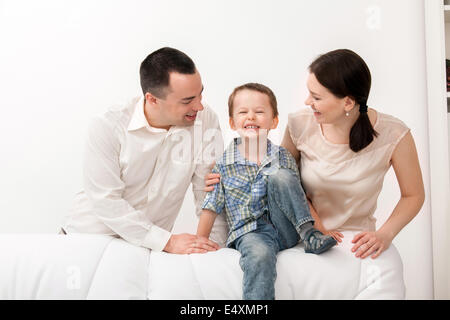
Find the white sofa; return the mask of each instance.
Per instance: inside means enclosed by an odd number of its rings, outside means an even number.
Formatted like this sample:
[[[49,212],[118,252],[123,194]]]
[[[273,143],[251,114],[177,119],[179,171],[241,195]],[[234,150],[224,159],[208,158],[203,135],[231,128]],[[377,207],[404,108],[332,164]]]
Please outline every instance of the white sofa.
[[[0,238],[0,299],[241,299],[242,272],[239,265],[239,252],[226,248],[205,254],[179,255],[156,252],[129,244],[121,239],[106,236],[79,234],[63,235],[31,234],[2,234]],[[277,265],[276,299],[405,299],[405,290],[403,275],[403,268],[399,254],[393,245],[377,259],[367,258],[363,260],[356,258],[350,251],[353,234],[346,232],[343,243],[320,255],[306,254],[301,245],[279,253]]]

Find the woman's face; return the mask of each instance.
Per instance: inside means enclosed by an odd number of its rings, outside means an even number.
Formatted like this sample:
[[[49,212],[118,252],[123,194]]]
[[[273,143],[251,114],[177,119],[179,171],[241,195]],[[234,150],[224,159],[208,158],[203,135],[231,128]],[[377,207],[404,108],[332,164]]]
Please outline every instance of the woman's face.
[[[314,73],[310,73],[307,82],[307,86],[309,94],[305,102],[305,104],[310,106],[313,109],[315,118],[318,123],[335,123],[345,118],[345,113],[349,110],[348,103],[349,97],[339,98],[337,97],[326,88],[319,83]]]

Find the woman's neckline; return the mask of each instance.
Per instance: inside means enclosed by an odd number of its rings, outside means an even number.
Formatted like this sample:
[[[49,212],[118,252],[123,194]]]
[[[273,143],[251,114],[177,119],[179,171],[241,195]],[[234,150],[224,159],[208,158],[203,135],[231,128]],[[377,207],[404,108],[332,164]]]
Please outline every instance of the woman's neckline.
[[[323,133],[323,129],[320,123],[317,123],[317,126],[321,137],[324,142],[329,145],[333,146],[337,146],[348,147],[349,145],[349,143],[335,143],[331,142],[325,137]],[[369,108],[369,110],[373,110],[375,112],[376,120],[375,118],[375,123],[373,126],[374,129],[376,129],[378,125],[380,116],[379,112],[372,108]]]

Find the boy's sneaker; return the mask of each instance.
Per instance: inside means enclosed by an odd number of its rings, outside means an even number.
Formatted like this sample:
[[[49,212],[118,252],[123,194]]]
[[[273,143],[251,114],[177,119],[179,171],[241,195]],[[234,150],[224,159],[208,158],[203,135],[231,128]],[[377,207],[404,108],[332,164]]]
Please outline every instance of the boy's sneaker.
[[[324,234],[316,229],[312,228],[306,232],[304,240],[303,239],[305,253],[319,254],[329,249],[338,243],[333,237]]]

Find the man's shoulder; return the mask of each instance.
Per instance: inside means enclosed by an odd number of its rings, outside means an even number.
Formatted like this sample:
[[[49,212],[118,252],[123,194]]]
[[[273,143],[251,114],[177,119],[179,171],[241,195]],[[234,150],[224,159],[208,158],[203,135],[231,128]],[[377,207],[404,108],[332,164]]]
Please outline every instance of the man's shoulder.
[[[120,104],[116,104],[107,108],[107,110],[102,113],[94,115],[90,120],[88,125],[88,129],[91,135],[103,134],[104,135],[112,135],[116,136],[118,134],[121,135],[128,125],[130,121],[133,114],[135,108],[137,104],[141,97],[136,97],[128,101]],[[118,132],[122,132],[121,134]]]
[[[113,105],[105,112],[103,116],[107,119],[114,121],[129,122],[139,102],[142,98],[141,96],[137,96],[127,101],[121,103],[117,103]]]
[[[133,114],[137,104],[142,97],[135,97],[125,102],[117,103],[109,107],[102,113],[98,114],[92,118],[92,122],[105,122],[115,127],[118,124],[122,124],[126,125],[130,120]]]

